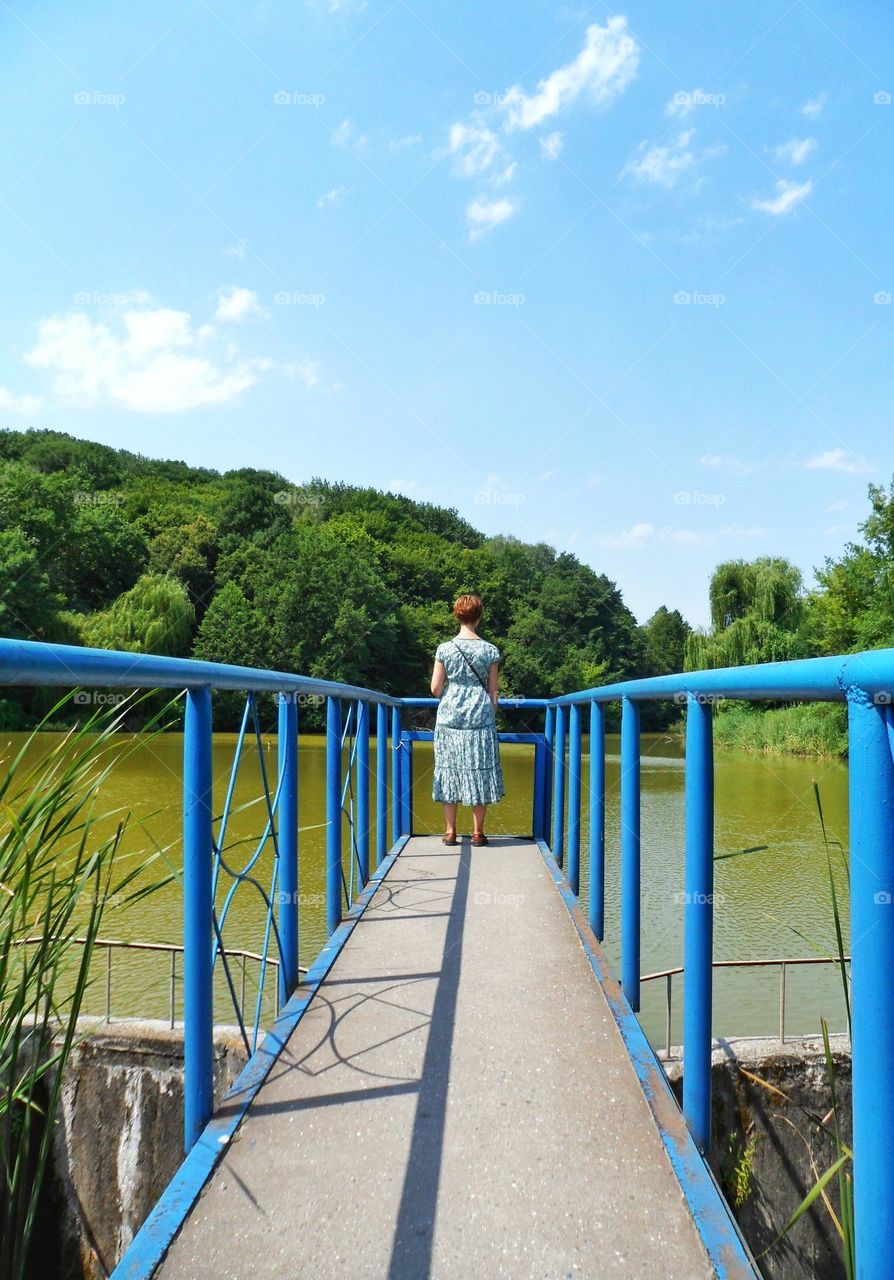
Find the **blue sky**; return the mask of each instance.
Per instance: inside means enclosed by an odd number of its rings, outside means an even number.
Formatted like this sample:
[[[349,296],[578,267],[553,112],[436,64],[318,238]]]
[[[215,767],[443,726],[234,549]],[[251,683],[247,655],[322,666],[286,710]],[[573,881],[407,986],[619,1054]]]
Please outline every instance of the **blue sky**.
[[[708,576],[718,559],[783,553],[809,574],[858,532],[868,483],[891,479],[892,234],[892,17],[881,4],[601,5],[413,0],[159,1],[150,6],[8,2],[0,7],[4,144],[0,200],[6,304],[0,318],[0,424],[60,429],[131,449],[223,469],[248,465],[383,487],[454,507],[481,529],[551,542],[613,577],[641,621],[663,602],[704,623]]]

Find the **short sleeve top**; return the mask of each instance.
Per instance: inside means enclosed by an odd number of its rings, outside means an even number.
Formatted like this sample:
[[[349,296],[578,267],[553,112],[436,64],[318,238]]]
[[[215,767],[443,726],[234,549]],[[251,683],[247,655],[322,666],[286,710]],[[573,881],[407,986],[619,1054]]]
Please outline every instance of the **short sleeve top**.
[[[448,681],[447,687],[439,703],[436,719],[437,724],[444,727],[473,729],[494,726],[494,711],[487,690],[489,668],[500,661],[500,653],[496,646],[482,639],[457,638],[439,645],[434,657],[444,665]]]

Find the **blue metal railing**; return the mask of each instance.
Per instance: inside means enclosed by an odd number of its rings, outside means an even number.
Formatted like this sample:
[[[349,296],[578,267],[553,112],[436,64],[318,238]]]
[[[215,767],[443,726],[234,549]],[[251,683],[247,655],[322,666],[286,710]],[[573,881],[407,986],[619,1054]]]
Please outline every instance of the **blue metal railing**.
[[[894,1158],[894,649],[854,655],[659,677],[585,690],[554,699],[507,699],[501,706],[544,712],[544,733],[501,734],[503,741],[529,742],[534,748],[532,834],[566,871],[573,894],[580,892],[583,715],[589,709],[589,924],[601,941],[605,924],[605,704],[621,702],[621,984],[632,1011],[639,1008],[641,858],[639,704],[671,697],[686,705],[684,985],[684,1114],[698,1147],[709,1147],[713,899],[713,805],[712,704],[715,699],[843,701],[848,707],[850,742],[851,981],[855,1219],[859,1275],[881,1280],[894,1276]],[[298,701],[304,695],[326,700],[326,924],[331,935],[351,912],[355,881],[362,895],[370,876],[372,776],[375,770],[375,867],[386,860],[389,826],[392,851],[412,830],[413,742],[431,735],[404,727],[403,711],[434,704],[434,699],[398,698],[363,688],[282,673],[200,662],[0,639],[0,682],[8,685],[185,690],[183,804],[185,1128],[189,1150],[212,1112],[212,982],[215,959],[227,964],[221,921],[215,913],[215,877],[224,872],[246,884],[258,851],[269,837],[275,852],[270,892],[255,884],[265,902],[265,944],[276,948],[284,997],[298,985]],[[243,727],[257,726],[252,700],[260,693],[279,694],[277,781],[272,794],[265,778],[266,819],[260,846],[240,870],[224,865],[225,821],[215,837],[212,799],[213,693],[218,690],[243,691],[248,699]],[[349,876],[344,876],[344,827],[350,839]],[[375,753],[370,752],[371,705],[375,705]]]
[[[591,731],[589,771],[590,928],[601,941],[604,933],[605,799],[604,706],[611,701],[621,703],[621,912],[620,917],[621,985],[631,1009],[638,1012],[640,985],[641,808],[639,703],[672,698],[686,706],[683,1111],[691,1133],[703,1153],[710,1145],[714,822],[712,704],[721,699],[832,701],[847,703],[849,731],[852,1079],[855,1223],[858,1275],[884,1280],[894,1273],[894,948],[894,648],[858,654],[658,677],[585,690],[552,700],[547,711],[546,741],[551,744],[552,855],[561,867],[567,844],[569,885],[578,894],[581,756],[580,712],[589,706]],[[566,758],[565,713],[571,715]]]

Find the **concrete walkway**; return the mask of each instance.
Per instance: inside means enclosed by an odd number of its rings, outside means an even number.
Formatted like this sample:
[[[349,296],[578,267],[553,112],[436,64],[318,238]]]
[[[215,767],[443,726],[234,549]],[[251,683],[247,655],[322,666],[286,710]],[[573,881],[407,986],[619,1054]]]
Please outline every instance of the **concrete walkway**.
[[[569,1277],[699,1280],[714,1274],[599,984],[535,844],[503,839],[484,849],[446,848],[435,838],[415,837],[398,857],[274,1069],[158,1273],[168,1280],[312,1277],[316,1280],[476,1280],[562,1280]]]

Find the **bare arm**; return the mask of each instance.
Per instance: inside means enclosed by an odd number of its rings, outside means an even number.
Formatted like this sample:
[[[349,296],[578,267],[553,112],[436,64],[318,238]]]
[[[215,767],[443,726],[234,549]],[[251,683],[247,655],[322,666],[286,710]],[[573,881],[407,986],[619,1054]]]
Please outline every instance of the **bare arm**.
[[[432,695],[436,698],[440,698],[443,692],[446,681],[446,673],[444,665],[439,659],[435,661],[430,687]]]
[[[499,664],[495,662],[488,668],[488,694],[496,712],[498,697],[499,675]]]

